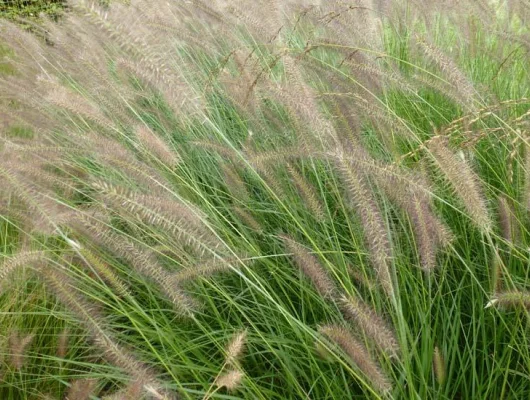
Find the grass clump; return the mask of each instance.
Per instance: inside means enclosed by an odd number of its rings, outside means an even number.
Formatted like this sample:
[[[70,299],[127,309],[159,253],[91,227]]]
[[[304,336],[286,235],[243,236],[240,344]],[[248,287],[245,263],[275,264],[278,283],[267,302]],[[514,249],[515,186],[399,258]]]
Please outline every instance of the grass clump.
[[[1,100],[0,293],[0,398],[205,399],[393,398],[398,399],[529,398],[528,319],[529,96],[524,3],[461,2],[454,8],[433,2],[331,1],[316,5],[304,1],[116,2],[102,8],[91,1],[72,0],[59,23],[43,19],[37,36],[8,21],[0,21],[3,61],[17,70],[0,75]]]

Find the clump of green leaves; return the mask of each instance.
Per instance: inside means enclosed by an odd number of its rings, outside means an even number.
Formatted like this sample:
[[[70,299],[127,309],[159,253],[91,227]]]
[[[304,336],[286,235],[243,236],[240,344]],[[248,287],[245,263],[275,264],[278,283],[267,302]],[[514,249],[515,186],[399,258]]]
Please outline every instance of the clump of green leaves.
[[[64,9],[65,4],[64,0],[0,0],[0,16],[9,19],[17,19],[21,18],[28,19],[36,19],[41,15],[43,15],[53,19],[57,19],[60,16]]]

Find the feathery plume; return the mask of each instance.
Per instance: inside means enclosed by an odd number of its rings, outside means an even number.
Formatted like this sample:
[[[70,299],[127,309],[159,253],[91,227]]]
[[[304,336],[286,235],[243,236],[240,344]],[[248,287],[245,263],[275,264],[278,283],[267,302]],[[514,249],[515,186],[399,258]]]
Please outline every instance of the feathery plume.
[[[245,329],[234,334],[231,340],[227,345],[225,351],[226,355],[225,364],[230,366],[235,367],[239,365],[239,361],[245,349],[246,342],[247,338],[247,330]]]
[[[448,80],[461,97],[460,103],[472,110],[476,109],[474,104],[476,93],[472,83],[469,79],[458,67],[453,61],[453,60],[444,54],[440,49],[424,40],[417,40],[417,41],[427,57],[434,61],[446,75]]]
[[[105,165],[106,168],[115,170],[133,181],[138,186],[146,188],[151,193],[158,196],[163,194],[162,199],[166,194],[163,189],[163,183],[167,181],[160,171],[147,163],[138,160],[134,153],[127,148],[124,144],[116,140],[109,139],[93,131],[83,135],[73,135],[70,139],[83,144],[84,153],[89,159],[93,159],[97,162]]]
[[[247,337],[247,329],[234,333],[230,341],[225,348],[225,361],[220,373],[215,379],[213,385],[219,388],[225,387],[229,391],[234,391],[239,387],[245,375],[240,364],[240,360],[245,349]],[[203,399],[207,399],[211,396],[209,390]],[[228,368],[228,372],[224,372],[226,368]]]
[[[513,291],[508,291],[496,293],[489,301],[484,308],[488,308],[492,306],[495,306],[503,308],[509,308],[516,309],[521,307],[527,310],[530,310],[530,292],[515,290],[511,290]]]
[[[186,294],[178,285],[173,275],[164,269],[158,261],[155,254],[147,249],[144,249],[134,242],[121,235],[105,224],[95,221],[83,215],[79,215],[79,224],[74,225],[81,233],[85,233],[94,241],[110,249],[116,254],[128,261],[133,268],[139,273],[155,282],[172,303],[179,314],[188,316],[193,314],[193,310],[198,306],[196,302]]]
[[[315,345],[315,349],[314,349],[317,355],[323,360],[330,362],[334,361],[333,355],[323,344],[316,340]]]
[[[110,128],[114,126],[113,122],[105,116],[103,112],[80,95],[69,91],[57,82],[48,80],[42,76],[41,80],[42,82],[47,81],[46,84],[53,85],[46,98],[47,101],[61,109],[88,120],[95,122],[103,127]]]
[[[19,175],[16,170],[9,168],[6,169],[0,166],[0,176],[3,177],[2,181],[5,191],[0,195],[4,195],[4,193],[17,195],[17,197],[31,213],[32,217],[29,222],[31,223],[30,228],[41,224],[46,225],[47,231],[52,227],[55,229],[63,213],[68,214],[68,208],[59,202],[55,193],[50,189],[31,180]],[[29,220],[26,217],[25,221]]]
[[[250,212],[241,207],[237,206],[236,205],[233,209],[236,214],[240,218],[244,225],[258,233],[262,233],[263,229],[259,222],[258,222]]]
[[[233,369],[216,378],[214,384],[220,388],[225,387],[228,391],[232,391],[236,390],[240,386],[243,379],[245,375],[244,372],[238,369]]]
[[[152,88],[159,91],[165,98],[177,116],[185,109],[191,114],[195,112],[201,107],[201,100],[187,89],[189,89],[182,81],[181,77],[168,68],[162,71],[155,65],[145,59],[141,60],[133,60],[129,58],[122,57],[117,60],[116,63],[120,70],[125,71],[131,75],[138,78]]]
[[[181,161],[175,149],[170,148],[168,144],[148,128],[144,126],[138,126],[136,129],[136,135],[141,145],[149,152],[169,167],[174,167]]]
[[[499,254],[497,245],[493,248],[494,256],[491,265],[490,273],[491,285],[492,293],[496,293],[500,292],[503,285],[503,268],[505,268],[502,260]]]
[[[388,109],[373,101],[369,101],[365,98],[354,93],[352,96],[358,111],[362,111],[364,117],[369,119],[374,126],[378,128],[379,134],[382,141],[391,149],[393,145],[392,143],[393,139],[392,136],[388,135],[387,132],[397,132],[400,136],[409,138],[411,136],[410,129],[405,121],[393,113],[390,113]]]
[[[285,235],[279,237],[281,237],[287,250],[292,254],[295,263],[302,272],[310,279],[320,295],[326,299],[332,299],[336,290],[336,286],[325,269],[315,256],[308,252],[306,248],[289,237]]]
[[[408,213],[412,224],[416,239],[420,261],[420,266],[424,271],[429,272],[433,270],[436,266],[436,261],[437,251],[440,244],[444,245],[448,243],[450,239],[450,235],[442,223],[434,214],[430,208],[428,202],[424,200],[423,196],[411,193],[408,209]]]
[[[36,263],[45,263],[47,259],[46,253],[42,251],[22,251],[15,255],[5,259],[0,268],[0,287],[7,282],[7,278],[15,271],[19,268],[28,265],[32,265]]]
[[[28,347],[29,347],[35,336],[34,334],[30,334],[22,336],[17,332],[12,332],[9,337],[10,360],[11,364],[15,369],[20,370],[24,365],[26,356],[25,355]]]
[[[64,359],[66,356],[68,352],[68,348],[70,336],[70,330],[66,327],[60,334],[58,338],[57,345],[57,351],[56,353],[58,358]]]
[[[513,244],[516,240],[518,235],[517,228],[517,223],[516,218],[506,196],[500,196],[498,200],[498,207],[499,219],[502,236],[506,241]]]
[[[524,167],[523,165],[524,171],[524,186],[523,203],[527,211],[530,210],[530,150],[529,146],[524,146]]]
[[[419,174],[414,174],[404,169],[399,168],[393,165],[386,165],[375,160],[366,155],[353,153],[357,156],[351,162],[359,169],[366,172],[383,190],[387,196],[408,214],[415,235],[420,261],[420,266],[424,271],[429,272],[435,268],[437,252],[440,246],[445,246],[451,241],[451,234],[443,223],[436,215],[433,210],[431,198],[432,189],[428,184],[425,177]]]
[[[297,138],[303,147],[320,146],[326,148],[333,144],[338,142],[338,138],[334,128],[330,121],[323,116],[314,91],[304,80],[301,73],[290,58],[284,59],[284,67],[288,70],[288,74],[290,79],[288,88],[284,86],[276,85],[272,86],[270,90],[271,94],[278,99],[278,101],[287,106],[295,118]],[[314,127],[308,131],[308,127]],[[305,131],[307,134],[301,134]]]
[[[410,77],[410,79],[416,87],[425,89],[429,88],[437,92],[451,100],[457,104],[462,104],[463,101],[465,107],[470,108],[466,101],[454,86],[455,85],[438,80],[432,78],[432,76],[424,76],[417,73]],[[476,109],[471,108],[472,112]]]
[[[397,357],[400,352],[398,341],[395,334],[384,319],[377,314],[374,310],[361,300],[351,296],[342,295],[339,300],[345,317],[353,321],[361,328],[365,335],[376,343],[380,349],[384,351],[391,357]]]
[[[356,340],[348,330],[338,325],[324,325],[319,328],[319,332],[326,336],[340,347],[349,358],[352,363],[366,376],[376,390],[382,393],[388,393],[392,388],[390,380],[383,372],[377,362],[373,359],[364,345]]]
[[[71,383],[64,400],[89,400],[92,395],[93,395],[98,384],[98,381],[95,379],[78,379]]]
[[[247,202],[250,198],[248,191],[244,182],[241,178],[235,167],[229,165],[224,162],[221,167],[223,174],[225,183],[231,194],[237,199],[242,202]]]
[[[354,71],[363,77],[370,78],[366,80],[372,81],[374,85],[379,85],[384,84],[398,88],[403,91],[414,93],[416,88],[411,85],[409,81],[403,77],[399,71],[390,69],[386,70],[383,69],[376,64],[370,63],[364,57],[359,60],[351,61],[351,57],[343,62],[343,64],[349,67]],[[374,92],[377,90],[373,89],[370,91]],[[357,56],[359,52],[354,55]]]
[[[204,214],[190,205],[180,203],[175,199],[170,199],[136,193],[120,186],[114,185],[105,181],[93,182],[93,187],[100,191],[102,200],[118,211],[123,210],[145,223],[158,227],[173,235],[177,239],[195,248],[198,252],[203,253],[209,249],[221,247],[222,243],[207,227]]]
[[[93,187],[101,192],[105,197],[114,201],[114,204],[120,205],[133,214],[140,214],[147,222],[165,227],[164,222],[157,222],[156,218],[164,219],[175,224],[186,222],[191,225],[201,226],[206,216],[201,210],[174,197],[146,194],[134,191],[125,187],[101,180],[97,180],[91,183]]]
[[[438,346],[435,346],[433,354],[433,370],[437,381],[441,386],[445,382],[446,376],[446,370],[445,361],[443,356]]]
[[[300,145],[296,146],[291,146],[280,149],[272,150],[259,153],[248,151],[248,162],[257,170],[261,172],[266,172],[271,165],[287,162],[294,159],[299,158],[307,157],[314,153],[315,147],[307,145]]]
[[[91,251],[85,248],[78,250],[82,256],[84,263],[90,268],[97,272],[100,277],[116,290],[119,295],[124,298],[132,297],[132,296],[127,286],[105,262],[98,257]]]
[[[362,127],[362,122],[358,110],[356,110],[353,103],[343,96],[327,96],[326,100],[329,104],[330,111],[332,111],[337,125],[337,134],[341,143],[344,148],[349,148],[358,144]]]
[[[431,153],[440,169],[451,184],[457,195],[462,201],[467,211],[478,228],[485,232],[490,230],[491,224],[485,199],[481,191],[478,178],[468,164],[463,160],[458,158],[449,148],[447,144],[447,138],[441,136],[437,136],[427,142],[427,148]]]
[[[221,258],[216,257],[210,260],[201,261],[197,264],[183,269],[177,272],[173,276],[175,281],[179,283],[184,283],[200,277],[207,277],[218,273],[229,272],[233,270],[233,268],[240,268],[242,264],[248,267],[252,262],[233,258],[233,259],[225,257]]]
[[[298,190],[302,199],[317,220],[322,221],[325,219],[324,207],[321,202],[319,198],[318,194],[315,190],[299,172],[291,163],[287,163],[287,169],[291,177],[294,184]]]
[[[380,211],[373,193],[366,186],[365,178],[359,174],[354,165],[340,151],[335,154],[337,168],[343,177],[349,198],[353,205],[361,220],[363,227],[365,239],[370,251],[370,257],[378,278],[379,282],[387,295],[392,296],[394,291],[389,265],[389,261],[392,256],[392,247],[388,235],[383,216]]]
[[[103,327],[104,325],[94,307],[75,289],[75,285],[65,273],[54,268],[48,267],[40,271],[42,277],[50,289],[52,289],[57,297],[68,309],[85,327],[91,335],[94,345],[102,351],[105,358],[111,363],[144,383],[144,390],[150,389],[158,393],[161,389],[159,384],[151,370],[140,362],[130,353],[117,342]]]

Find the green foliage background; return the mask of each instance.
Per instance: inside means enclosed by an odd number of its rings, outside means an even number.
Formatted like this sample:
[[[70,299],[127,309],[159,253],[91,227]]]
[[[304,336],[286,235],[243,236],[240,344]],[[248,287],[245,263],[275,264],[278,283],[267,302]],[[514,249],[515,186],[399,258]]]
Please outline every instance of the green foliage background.
[[[10,19],[23,18],[37,18],[39,14],[43,14],[54,19],[58,17],[63,10],[64,6],[64,0],[0,0],[0,16]]]

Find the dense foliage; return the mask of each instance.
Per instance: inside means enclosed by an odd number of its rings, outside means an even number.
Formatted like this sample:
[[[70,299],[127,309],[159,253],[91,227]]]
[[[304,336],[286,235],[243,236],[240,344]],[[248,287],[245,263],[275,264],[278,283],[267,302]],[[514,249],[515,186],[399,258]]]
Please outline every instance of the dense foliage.
[[[0,17],[11,19],[25,18],[28,19],[36,19],[40,14],[51,18],[57,18],[63,11],[65,0],[0,0]]]
[[[530,398],[529,308],[530,102],[528,10],[526,1],[458,2],[361,0],[343,1],[133,1],[102,8],[89,1],[72,0],[59,22],[43,17],[30,33],[16,22],[0,21],[0,183],[0,398],[105,399],[521,399]]]

